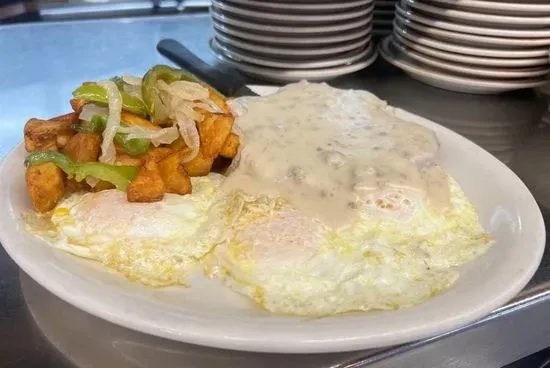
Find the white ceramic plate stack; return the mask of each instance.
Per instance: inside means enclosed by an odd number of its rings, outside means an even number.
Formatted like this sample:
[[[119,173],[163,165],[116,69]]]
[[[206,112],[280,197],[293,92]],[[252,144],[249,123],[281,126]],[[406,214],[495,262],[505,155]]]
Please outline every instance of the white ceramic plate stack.
[[[394,18],[395,12],[395,5],[398,0],[374,0],[375,6],[374,10],[373,25],[373,35],[379,37],[383,37],[392,34],[392,26]]]
[[[305,79],[312,81],[326,80],[357,71],[366,67],[373,63],[377,55],[376,50],[371,43],[374,0],[349,0],[334,2],[326,0],[276,1],[250,0],[212,0],[211,12],[214,31],[214,36],[210,45],[219,60],[243,73],[260,79],[281,82],[291,82]]]
[[[548,52],[550,48],[550,5],[549,1],[533,0],[525,0],[517,3],[504,0],[402,0],[397,3],[392,35],[379,44],[379,51],[386,60],[422,82],[441,88],[460,92],[486,94],[497,93],[543,85],[550,69]]]

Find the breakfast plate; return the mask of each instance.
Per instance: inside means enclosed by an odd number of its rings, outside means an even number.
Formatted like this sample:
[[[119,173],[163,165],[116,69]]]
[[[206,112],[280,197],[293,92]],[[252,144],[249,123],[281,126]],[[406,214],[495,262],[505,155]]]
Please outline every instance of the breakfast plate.
[[[442,167],[459,182],[476,207],[481,223],[497,240],[488,253],[461,269],[459,279],[451,288],[417,306],[386,312],[357,313],[321,318],[292,317],[267,313],[213,280],[198,275],[190,279],[188,288],[171,287],[162,289],[147,288],[131,282],[90,262],[70,256],[51,247],[24,231],[21,220],[22,213],[31,209],[24,185],[25,169],[22,163],[26,154],[23,146],[19,145],[5,158],[0,167],[0,207],[4,209],[0,215],[0,240],[9,255],[28,275],[60,298],[91,314],[125,327],[165,338],[197,344],[237,350],[298,353],[348,351],[394,345],[447,332],[481,318],[513,298],[527,283],[539,265],[545,245],[545,228],[539,208],[529,191],[517,176],[496,158],[465,138],[437,124],[396,108],[391,110],[395,116],[429,128],[435,132],[441,145],[437,158]],[[262,95],[274,92],[275,88],[255,86],[254,90]]]

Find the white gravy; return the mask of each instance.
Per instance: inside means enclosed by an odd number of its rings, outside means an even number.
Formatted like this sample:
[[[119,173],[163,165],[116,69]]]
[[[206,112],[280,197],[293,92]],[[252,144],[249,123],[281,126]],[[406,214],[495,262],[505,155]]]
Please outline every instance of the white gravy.
[[[250,194],[279,194],[288,200],[291,205],[333,227],[350,224],[357,215],[358,208],[370,198],[381,198],[390,193],[412,192],[426,200],[434,208],[447,208],[450,199],[448,177],[434,160],[439,144],[433,131],[413,123],[398,119],[389,113],[385,103],[369,93],[363,91],[335,89],[325,84],[313,84],[301,82],[283,87],[277,93],[263,97],[243,97],[229,102],[237,118],[236,126],[242,134],[242,149],[237,167],[229,176],[224,186],[229,190],[239,189]],[[378,206],[391,208],[392,204],[376,201]]]

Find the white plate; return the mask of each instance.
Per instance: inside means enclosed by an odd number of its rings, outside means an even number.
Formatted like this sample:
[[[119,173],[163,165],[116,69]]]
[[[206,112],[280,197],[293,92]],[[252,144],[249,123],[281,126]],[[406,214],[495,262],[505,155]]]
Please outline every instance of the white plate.
[[[351,64],[372,54],[373,47],[371,42],[365,49],[355,50],[342,54],[326,58],[316,58],[312,61],[308,60],[299,61],[295,60],[291,61],[282,59],[264,58],[258,56],[226,45],[220,45],[213,37],[210,41],[210,46],[215,53],[222,54],[238,63],[246,63],[275,68],[292,69],[308,69],[325,68],[344,65]]]
[[[430,85],[447,90],[464,93],[483,94],[495,94],[515,90],[534,87],[546,84],[546,78],[516,79],[505,80],[485,79],[477,77],[470,78],[465,76],[455,75],[448,72],[439,72],[431,70],[432,68],[427,67],[411,59],[397,48],[392,45],[393,36],[389,36],[382,41],[378,47],[381,56],[387,61],[393,65],[404,71],[413,78]]]
[[[543,254],[545,241],[545,227],[539,208],[527,188],[512,171],[483,149],[455,133],[432,122],[396,108],[395,115],[428,127],[436,133],[441,143],[438,161],[460,184],[478,209],[480,220],[496,239],[496,243],[487,254],[463,268],[459,279],[452,288],[417,306],[389,312],[363,313],[316,319],[308,319],[271,315],[245,303],[227,288],[205,278],[195,279],[190,288],[150,289],[132,283],[91,263],[66,254],[25,233],[20,227],[20,211],[31,210],[24,184],[24,149],[21,144],[7,156],[0,166],[0,240],[11,258],[32,278],[60,298],[91,314],[126,327],[161,337],[198,344],[239,350],[298,353],[344,351],[393,345],[432,336],[449,331],[479,319],[510,300],[525,286],[536,270]],[[273,92],[274,88],[260,88],[259,93]]]
[[[226,25],[215,20],[213,20],[213,27],[230,36],[234,36],[246,40],[266,43],[270,44],[289,45],[317,45],[344,42],[368,36],[371,32],[371,26],[365,26],[345,32],[314,37],[306,35],[302,36],[285,36],[246,31]]]
[[[510,59],[472,56],[453,53],[443,51],[433,48],[421,45],[411,41],[403,37],[398,33],[394,33],[393,36],[401,43],[413,49],[421,52],[427,55],[450,61],[483,66],[496,67],[530,67],[535,66],[548,65],[549,61],[548,57],[530,58],[514,58]]]
[[[357,18],[371,14],[374,8],[374,4],[341,12],[325,14],[288,14],[271,12],[267,12],[264,10],[256,10],[227,4],[216,0],[212,0],[212,6],[224,12],[227,12],[238,16],[242,18],[253,19],[259,21],[267,21],[304,24],[302,23],[314,23],[333,22]]]
[[[340,11],[344,9],[364,6],[373,2],[373,0],[362,0],[344,1],[320,3],[292,3],[292,0],[285,2],[279,2],[256,0],[231,0],[228,2],[254,8],[263,8],[272,11],[290,12],[301,11],[316,12],[337,10],[335,11]],[[221,2],[226,2],[222,0]]]
[[[461,22],[475,22],[476,25],[503,25],[509,27],[550,27],[550,16],[516,16],[488,14],[472,11],[472,12],[457,10],[442,6],[431,5],[420,2],[417,0],[402,0],[401,5],[409,6],[421,11],[431,14],[439,18],[448,19]]]
[[[327,80],[358,71],[365,68],[373,63],[377,57],[377,53],[372,48],[370,54],[348,65],[314,69],[296,70],[292,68],[288,69],[280,69],[258,66],[235,61],[227,57],[220,53],[215,53],[216,57],[222,62],[238,70],[243,73],[260,79],[284,83],[300,81],[300,80],[319,81]]]
[[[410,9],[405,10],[398,2],[396,5],[396,12],[409,19],[431,26],[458,32],[470,33],[479,35],[522,38],[541,38],[550,37],[550,29],[531,29],[527,30],[523,29],[519,29],[487,27],[479,27],[452,22],[445,21],[437,18],[433,18],[428,15],[420,14]]]
[[[462,64],[454,62],[449,62],[435,58],[430,57],[421,53],[417,52],[402,45],[398,42],[392,44],[409,57],[424,65],[438,68],[465,75],[473,76],[477,76],[489,78],[502,78],[506,79],[521,78],[527,78],[538,77],[546,75],[550,70],[548,67],[536,68],[495,68],[477,67],[466,64]]]
[[[372,20],[373,15],[369,14],[358,19],[350,20],[328,24],[315,26],[307,26],[291,24],[292,25],[279,25],[267,24],[261,21],[256,21],[244,20],[219,12],[215,8],[211,8],[210,13],[212,17],[222,23],[253,31],[262,32],[279,33],[293,35],[297,35],[308,34],[306,35],[323,34],[337,32],[341,32],[361,27],[367,26]]]
[[[411,30],[402,28],[396,20],[393,28],[395,33],[399,34],[409,40],[418,44],[453,53],[463,54],[467,55],[500,58],[525,58],[548,57],[549,48],[511,49],[479,47],[462,45],[438,40],[430,37],[430,36],[417,33]]]
[[[432,36],[442,40],[461,43],[471,45],[494,47],[512,48],[515,47],[536,47],[545,46],[550,47],[550,37],[546,38],[521,38],[499,37],[484,36],[472,34],[446,30],[422,24],[422,23],[413,21],[404,17],[398,13],[396,13],[396,19],[403,25],[421,33]]]
[[[273,56],[281,58],[296,58],[305,57],[310,58],[318,56],[327,56],[354,50],[366,46],[370,40],[371,34],[358,40],[354,40],[335,44],[329,46],[325,45],[305,47],[301,47],[297,46],[293,47],[287,47],[265,46],[260,43],[255,43],[243,41],[224,34],[217,30],[214,30],[215,36],[219,43],[223,45],[225,44],[262,55]]]
[[[502,13],[514,15],[523,14],[537,15],[550,14],[550,4],[530,2],[529,1],[511,2],[506,2],[493,0],[489,1],[483,0],[430,0],[433,2],[453,6],[451,7],[456,7],[481,11],[491,13]]]

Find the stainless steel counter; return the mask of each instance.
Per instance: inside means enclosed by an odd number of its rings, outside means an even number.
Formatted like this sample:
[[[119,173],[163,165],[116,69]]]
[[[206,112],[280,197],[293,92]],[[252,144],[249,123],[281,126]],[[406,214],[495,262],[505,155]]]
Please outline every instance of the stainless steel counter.
[[[104,368],[149,367],[367,367],[501,367],[550,345],[550,251],[546,252],[541,267],[527,288],[513,301],[477,323],[435,338],[393,348],[350,353],[298,356],[233,352],[173,342],[127,330],[96,318],[78,310],[55,297],[24,275],[0,247],[0,367],[100,367]],[[72,90],[83,81],[102,79],[123,73],[142,74],[151,64],[168,62],[155,51],[156,43],[163,38],[179,39],[206,60],[213,63],[215,59],[208,49],[210,26],[207,15],[183,15],[174,17],[31,24],[0,27],[0,158],[21,140],[23,125],[29,117],[51,117],[69,111],[68,99]],[[391,103],[446,125],[473,139],[511,165],[531,189],[541,205],[546,220],[550,211],[550,130],[537,124],[548,103],[529,90],[500,96],[470,96],[443,91],[417,83],[380,60],[370,69],[330,82],[340,87],[369,89]]]

